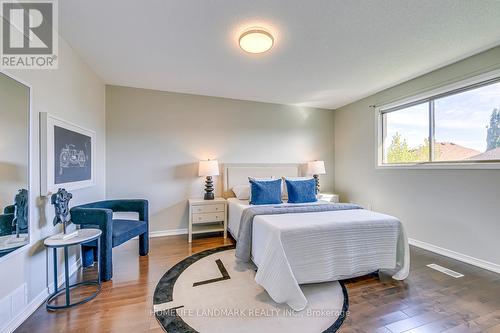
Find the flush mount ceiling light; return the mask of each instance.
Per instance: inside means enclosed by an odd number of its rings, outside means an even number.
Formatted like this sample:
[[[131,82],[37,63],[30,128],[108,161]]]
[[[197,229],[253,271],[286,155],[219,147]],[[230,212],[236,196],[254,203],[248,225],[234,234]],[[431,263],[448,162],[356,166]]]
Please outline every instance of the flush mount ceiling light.
[[[274,39],[272,35],[268,32],[261,28],[253,28],[240,35],[239,41],[240,48],[247,52],[255,54],[265,52],[271,49],[274,43]]]

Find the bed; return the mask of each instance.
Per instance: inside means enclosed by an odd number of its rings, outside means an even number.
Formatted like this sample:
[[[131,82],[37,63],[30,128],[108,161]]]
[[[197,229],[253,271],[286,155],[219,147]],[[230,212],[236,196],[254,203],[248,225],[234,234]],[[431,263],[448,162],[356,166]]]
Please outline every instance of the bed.
[[[401,280],[407,278],[409,271],[409,249],[406,235],[402,223],[395,217],[363,209],[349,209],[345,210],[254,216],[251,228],[251,259],[258,268],[255,279],[277,303],[286,303],[293,309],[299,311],[306,307],[307,301],[300,288],[300,284],[326,282],[360,276],[379,270],[389,271],[395,279]],[[261,177],[296,177],[300,175],[300,165],[227,165],[224,169],[224,193],[229,197],[231,188],[236,185],[245,184],[248,176]],[[249,201],[228,197],[228,230],[237,241],[240,234],[241,217],[245,209],[250,207]],[[283,206],[292,206],[284,202]]]

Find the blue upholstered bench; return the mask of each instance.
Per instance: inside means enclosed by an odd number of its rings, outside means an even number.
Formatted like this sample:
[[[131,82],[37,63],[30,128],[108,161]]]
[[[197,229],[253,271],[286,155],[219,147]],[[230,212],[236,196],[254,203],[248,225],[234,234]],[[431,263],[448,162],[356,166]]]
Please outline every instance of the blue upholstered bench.
[[[113,274],[112,265],[112,248],[117,246],[139,235],[139,255],[144,256],[148,254],[149,248],[149,237],[148,233],[149,227],[148,200],[108,200],[77,206],[71,209],[71,218],[73,223],[80,225],[81,228],[97,228],[102,231],[100,252],[101,266],[101,280],[106,281],[111,280]],[[97,244],[95,241],[82,245],[83,266],[87,267],[93,264],[97,257],[96,248]],[[113,219],[113,212],[137,212],[139,215],[139,220],[118,219]]]
[[[4,236],[13,234],[12,222],[14,218],[14,214],[10,213],[6,213],[4,214],[0,214],[0,236]]]

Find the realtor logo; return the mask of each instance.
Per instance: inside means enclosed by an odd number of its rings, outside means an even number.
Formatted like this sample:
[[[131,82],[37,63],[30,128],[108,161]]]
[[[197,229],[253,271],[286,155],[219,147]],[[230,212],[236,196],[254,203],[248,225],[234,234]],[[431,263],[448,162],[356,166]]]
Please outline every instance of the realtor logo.
[[[2,41],[1,67],[11,69],[57,69],[57,36],[56,32],[57,12],[57,8],[55,0],[36,1],[36,0],[27,1],[3,0],[1,3],[2,31],[1,35]]]

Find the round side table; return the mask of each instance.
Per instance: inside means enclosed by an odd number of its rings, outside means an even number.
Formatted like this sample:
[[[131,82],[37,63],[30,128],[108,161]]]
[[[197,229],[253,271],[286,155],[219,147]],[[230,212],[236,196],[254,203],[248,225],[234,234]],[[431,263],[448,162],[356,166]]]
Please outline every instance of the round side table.
[[[79,245],[92,241],[97,240],[97,252],[99,255],[100,245],[100,238],[102,231],[98,229],[79,229],[77,236],[67,239],[62,238],[63,234],[58,234],[45,239],[44,244],[48,249],[53,248],[54,274],[54,292],[48,298],[46,302],[46,309],[51,310],[64,309],[85,303],[91,300],[97,296],[101,290],[100,269],[100,255],[97,256],[97,279],[95,280],[81,282],[70,285],[69,280],[68,247]],[[70,291],[74,288],[85,285],[93,285],[97,286],[97,291],[91,295],[75,303],[71,303],[70,298]],[[57,252],[57,248],[63,248],[64,252],[65,287],[58,289],[58,282],[57,265],[58,267]],[[50,302],[52,301],[65,291],[66,305],[51,305]]]

